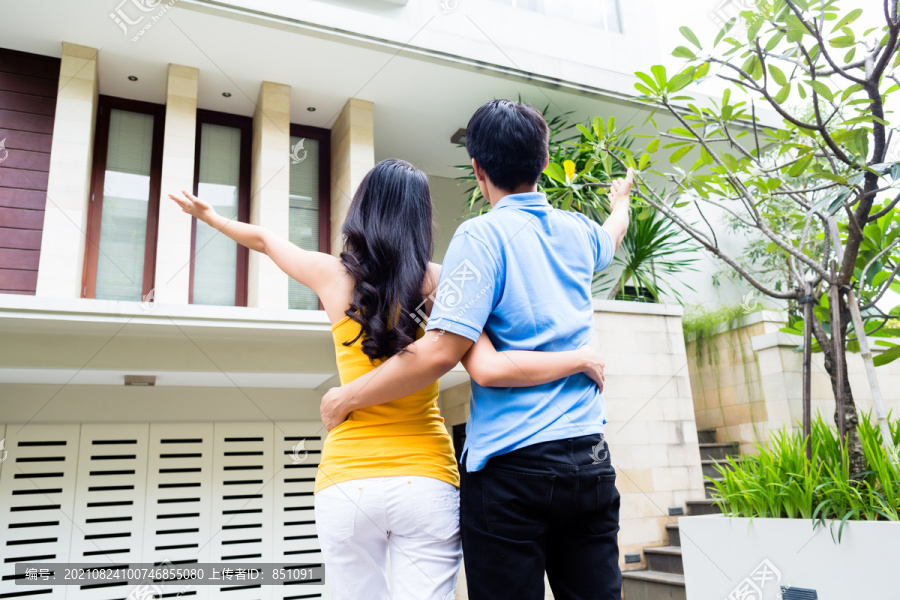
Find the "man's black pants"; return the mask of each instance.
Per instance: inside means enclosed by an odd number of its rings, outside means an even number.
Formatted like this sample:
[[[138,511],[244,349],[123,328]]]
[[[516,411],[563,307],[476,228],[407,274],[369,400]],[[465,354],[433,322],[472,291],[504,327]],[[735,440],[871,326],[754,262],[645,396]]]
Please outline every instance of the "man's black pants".
[[[615,486],[615,474],[603,435],[597,434],[536,444],[490,459],[484,469],[468,474],[462,466],[460,509],[462,541],[470,600],[542,600],[544,596],[544,574],[545,570],[556,600],[619,600],[621,596],[621,578],[617,540],[620,498]]]

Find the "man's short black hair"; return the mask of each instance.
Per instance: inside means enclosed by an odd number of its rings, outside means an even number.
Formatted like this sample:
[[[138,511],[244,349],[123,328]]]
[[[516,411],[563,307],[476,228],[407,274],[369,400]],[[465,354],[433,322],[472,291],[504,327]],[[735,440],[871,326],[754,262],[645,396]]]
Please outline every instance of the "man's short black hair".
[[[505,191],[512,191],[523,185],[535,185],[543,170],[548,151],[549,129],[540,111],[526,104],[502,99],[496,99],[488,102],[480,107],[471,118],[466,129],[466,147],[470,157],[475,159],[494,185]]]

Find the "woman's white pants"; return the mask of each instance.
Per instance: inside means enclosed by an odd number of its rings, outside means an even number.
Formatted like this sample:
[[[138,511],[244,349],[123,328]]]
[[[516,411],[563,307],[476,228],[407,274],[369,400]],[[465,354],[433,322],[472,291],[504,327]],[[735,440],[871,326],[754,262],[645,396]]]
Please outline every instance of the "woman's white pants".
[[[396,476],[359,479],[331,485],[315,495],[315,518],[325,564],[325,577],[336,600],[453,600],[461,558],[461,546],[459,530],[459,490],[449,483],[426,477],[402,477]]]

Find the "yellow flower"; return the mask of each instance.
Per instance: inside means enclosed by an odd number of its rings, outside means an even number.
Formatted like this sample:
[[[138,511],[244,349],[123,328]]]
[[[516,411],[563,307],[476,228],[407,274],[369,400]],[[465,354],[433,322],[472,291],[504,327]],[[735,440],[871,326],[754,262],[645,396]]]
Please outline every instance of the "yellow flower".
[[[566,176],[567,182],[571,182],[574,178],[575,174],[575,163],[571,160],[565,160],[563,164]]]

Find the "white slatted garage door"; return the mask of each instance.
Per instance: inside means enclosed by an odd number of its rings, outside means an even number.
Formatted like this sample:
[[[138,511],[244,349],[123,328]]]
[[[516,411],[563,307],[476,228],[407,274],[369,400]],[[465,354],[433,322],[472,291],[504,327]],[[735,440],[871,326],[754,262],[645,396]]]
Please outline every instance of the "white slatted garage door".
[[[322,558],[316,534],[313,509],[314,481],[322,446],[320,422],[285,422],[281,423],[170,423],[0,426],[6,457],[0,464],[0,598],[60,598],[80,600],[114,600],[126,598],[135,586],[119,583],[84,586],[26,587],[14,585],[14,563],[23,561],[94,562],[116,565],[169,562],[175,565],[222,561],[282,563],[286,565],[321,564]],[[235,600],[272,600],[329,599],[325,584],[277,586],[248,585],[179,587],[167,586],[163,591],[193,599],[223,596]]]

